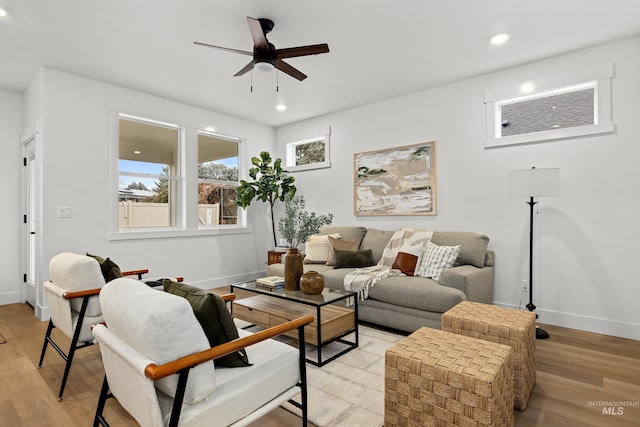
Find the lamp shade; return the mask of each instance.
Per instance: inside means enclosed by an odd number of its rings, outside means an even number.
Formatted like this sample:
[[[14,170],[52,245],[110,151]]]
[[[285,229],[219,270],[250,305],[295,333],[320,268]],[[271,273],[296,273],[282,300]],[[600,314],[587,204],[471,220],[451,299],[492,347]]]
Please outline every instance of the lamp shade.
[[[551,196],[560,196],[559,185],[559,168],[532,168],[530,169],[513,170],[509,172],[509,197],[528,197]]]

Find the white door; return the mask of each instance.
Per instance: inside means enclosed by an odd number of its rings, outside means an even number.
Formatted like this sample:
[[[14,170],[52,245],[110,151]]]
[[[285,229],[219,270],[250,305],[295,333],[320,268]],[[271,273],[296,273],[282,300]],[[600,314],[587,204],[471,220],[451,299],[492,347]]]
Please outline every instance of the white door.
[[[24,235],[23,268],[23,285],[22,296],[25,301],[33,307],[36,308],[36,289],[37,277],[36,270],[37,260],[36,251],[38,235],[36,230],[39,194],[39,189],[37,177],[38,172],[36,154],[36,140],[34,135],[24,146],[24,167],[25,167],[23,184],[24,198],[24,224],[23,228],[25,231]]]

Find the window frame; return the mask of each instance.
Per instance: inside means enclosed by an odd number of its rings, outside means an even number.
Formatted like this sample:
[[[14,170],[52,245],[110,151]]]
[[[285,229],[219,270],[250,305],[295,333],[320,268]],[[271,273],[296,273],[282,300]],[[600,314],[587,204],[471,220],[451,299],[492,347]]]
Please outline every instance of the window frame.
[[[524,81],[492,89],[486,90],[484,94],[484,101],[486,108],[486,127],[485,148],[489,148],[536,142],[548,141],[592,135],[610,133],[615,131],[615,125],[612,121],[612,98],[611,81],[614,75],[614,63],[607,63],[575,71],[561,75],[543,78],[533,81]],[[553,129],[515,135],[501,136],[500,128],[501,124],[501,105],[518,101],[543,97],[558,93],[569,92],[571,88],[588,84],[593,84],[594,90],[594,124]],[[522,88],[526,85],[535,89],[529,93],[523,94]]]
[[[212,133],[206,126],[196,125],[185,118],[173,121],[161,114],[153,114],[152,108],[141,110],[137,106],[132,107],[125,103],[111,102],[109,110],[109,159],[110,163],[109,174],[109,222],[108,241],[222,235],[251,233],[252,231],[247,225],[247,213],[239,207],[237,224],[224,224],[216,226],[200,227],[197,219],[198,203],[198,157],[197,153],[198,147],[197,136],[199,132]],[[120,229],[118,221],[119,177],[119,121],[121,116],[152,124],[175,125],[180,129],[179,156],[177,163],[178,173],[176,182],[177,192],[175,205],[171,207],[175,220],[171,227]],[[247,157],[246,139],[220,134],[215,135],[238,142],[238,175],[239,179],[246,174],[245,165],[239,160]]]
[[[318,137],[292,141],[284,144],[285,152],[284,168],[288,171],[293,172],[317,169],[326,168],[331,168],[330,153],[330,136],[328,135],[318,136]],[[296,147],[299,145],[311,143],[318,141],[322,141],[324,144],[325,161],[302,165],[296,165]]]

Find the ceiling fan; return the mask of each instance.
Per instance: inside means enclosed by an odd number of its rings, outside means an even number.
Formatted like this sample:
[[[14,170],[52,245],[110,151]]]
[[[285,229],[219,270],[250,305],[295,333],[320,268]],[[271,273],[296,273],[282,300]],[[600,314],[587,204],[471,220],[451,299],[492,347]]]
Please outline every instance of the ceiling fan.
[[[274,28],[274,23],[271,19],[264,18],[254,19],[256,18],[247,17],[249,27],[254,43],[253,52],[246,51],[228,48],[195,41],[194,44],[236,53],[253,56],[253,59],[244,67],[233,76],[240,76],[248,72],[254,68],[267,71],[275,68],[301,81],[308,77],[303,73],[286,62],[282,59],[304,56],[320,54],[329,52],[329,48],[327,43],[313,45],[276,49],[274,45],[267,40],[266,35]]]

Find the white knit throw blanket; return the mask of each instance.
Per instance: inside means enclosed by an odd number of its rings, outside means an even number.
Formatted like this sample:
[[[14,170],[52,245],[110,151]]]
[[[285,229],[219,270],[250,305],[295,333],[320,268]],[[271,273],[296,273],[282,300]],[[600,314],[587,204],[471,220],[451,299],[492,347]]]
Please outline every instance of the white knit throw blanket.
[[[399,270],[391,269],[401,247],[409,247],[423,244],[431,239],[434,230],[404,228],[396,231],[387,244],[379,262],[374,266],[357,269],[345,276],[344,283],[344,289],[358,292],[359,301],[368,298],[369,289],[379,280],[390,276],[404,275]]]

